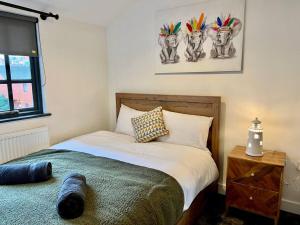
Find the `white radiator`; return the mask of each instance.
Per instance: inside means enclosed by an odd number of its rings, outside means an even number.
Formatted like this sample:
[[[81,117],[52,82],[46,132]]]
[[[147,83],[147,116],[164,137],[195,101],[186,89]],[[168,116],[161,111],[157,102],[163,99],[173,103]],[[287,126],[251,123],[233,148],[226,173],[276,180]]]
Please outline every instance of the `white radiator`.
[[[39,128],[33,129],[16,132],[4,134],[0,134],[0,164],[8,161],[14,159],[18,158],[37,151],[49,147],[49,136],[48,127],[41,127]]]

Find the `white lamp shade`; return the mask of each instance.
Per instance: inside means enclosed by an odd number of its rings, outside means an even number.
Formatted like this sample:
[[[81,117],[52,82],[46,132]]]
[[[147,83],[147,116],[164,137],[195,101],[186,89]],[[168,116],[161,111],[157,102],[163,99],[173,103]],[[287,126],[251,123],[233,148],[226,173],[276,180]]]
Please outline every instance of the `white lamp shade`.
[[[246,154],[250,156],[262,156],[263,154],[263,130],[261,126],[261,122],[256,118],[257,119],[253,121],[252,124],[251,128],[249,128],[248,141],[246,149]]]

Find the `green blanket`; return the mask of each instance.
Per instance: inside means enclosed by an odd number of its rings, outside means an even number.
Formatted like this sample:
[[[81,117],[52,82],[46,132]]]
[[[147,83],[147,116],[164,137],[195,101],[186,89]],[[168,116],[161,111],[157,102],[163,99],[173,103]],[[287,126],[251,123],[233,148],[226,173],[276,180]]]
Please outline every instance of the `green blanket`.
[[[174,225],[182,215],[184,200],[183,191],[175,179],[164,173],[159,171],[122,162],[105,158],[92,156],[88,154],[63,150],[45,150],[36,153],[9,163],[9,164],[26,163],[31,163],[39,161],[50,161],[53,166],[53,178],[47,182],[32,184],[8,186],[0,186],[0,225],[43,225],[54,224],[107,225]],[[79,218],[72,220],[62,220],[58,215],[56,211],[56,201],[59,190],[64,177],[73,172],[77,172],[86,175],[88,187],[86,203],[84,214]]]

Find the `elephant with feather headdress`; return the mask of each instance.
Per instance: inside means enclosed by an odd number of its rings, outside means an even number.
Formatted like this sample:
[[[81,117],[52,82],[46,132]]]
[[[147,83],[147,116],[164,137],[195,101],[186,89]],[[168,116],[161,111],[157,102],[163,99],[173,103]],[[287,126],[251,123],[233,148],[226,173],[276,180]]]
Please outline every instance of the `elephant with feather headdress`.
[[[162,49],[160,53],[161,63],[164,64],[171,64],[178,63],[180,59],[180,57],[177,53],[177,49],[180,42],[182,38],[181,31],[181,22],[177,23],[175,27],[173,23],[169,25],[164,25],[161,29],[161,33],[159,34],[159,38],[158,42]]]
[[[207,38],[207,33],[206,18],[204,18],[204,14],[202,13],[198,21],[195,18],[190,21],[186,23],[187,29],[187,33],[185,37],[185,42],[187,46],[185,53],[185,55],[187,59],[187,61],[192,62],[196,62],[201,58],[205,58],[206,54],[203,49],[203,45],[205,41]]]
[[[208,36],[212,39],[213,43],[211,53],[211,57],[214,58],[230,58],[234,56],[236,52],[236,50],[233,43],[233,38],[237,36],[240,32],[242,28],[242,24],[240,20],[236,18],[234,18],[229,15],[226,19],[221,19],[219,16],[217,19],[214,23],[209,26],[208,31]]]

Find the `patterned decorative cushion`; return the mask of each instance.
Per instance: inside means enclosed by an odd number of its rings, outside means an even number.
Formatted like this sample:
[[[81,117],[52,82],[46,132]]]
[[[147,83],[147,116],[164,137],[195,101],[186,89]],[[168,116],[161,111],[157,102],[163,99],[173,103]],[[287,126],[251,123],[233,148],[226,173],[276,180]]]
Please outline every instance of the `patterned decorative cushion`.
[[[145,143],[155,139],[162,136],[166,135],[169,133],[165,126],[165,124],[163,118],[162,107],[158,107],[153,110],[146,113],[140,116],[131,119],[135,134],[135,137],[138,143]]]

